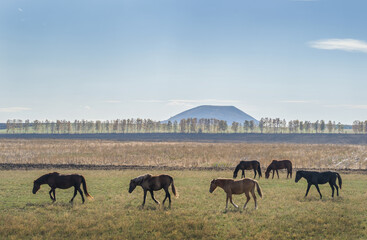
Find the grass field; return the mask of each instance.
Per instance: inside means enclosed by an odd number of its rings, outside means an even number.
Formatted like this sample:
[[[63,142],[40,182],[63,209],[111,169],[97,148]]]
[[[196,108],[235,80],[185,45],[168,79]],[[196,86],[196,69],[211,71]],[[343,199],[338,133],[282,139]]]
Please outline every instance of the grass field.
[[[342,145],[320,144],[288,144],[212,143],[174,142],[127,142],[96,140],[56,140],[52,139],[32,140],[15,139],[17,140],[0,139],[0,163],[47,164],[81,164],[158,166],[181,167],[189,168],[204,167],[234,167],[242,157],[251,160],[256,159],[265,167],[274,159],[290,159],[293,163],[293,167],[300,168],[367,169],[367,145]]]
[[[286,180],[284,171],[280,180],[266,180],[262,178],[259,182],[264,194],[263,199],[259,199],[259,210],[254,210],[254,200],[249,201],[248,209],[243,211],[235,209],[231,205],[228,211],[224,211],[225,205],[225,193],[219,188],[213,194],[208,193],[210,181],[218,177],[231,177],[232,173],[228,171],[165,171],[173,177],[180,196],[178,199],[173,198],[172,209],[159,208],[148,195],[145,209],[140,208],[142,200],[142,191],[139,186],[132,194],[128,194],[128,186],[130,179],[147,172],[134,170],[120,171],[100,171],[86,170],[77,172],[86,177],[89,192],[95,199],[82,205],[80,195],[76,197],[74,205],[68,203],[73,193],[72,189],[56,191],[57,203],[51,203],[48,194],[49,187],[44,185],[36,195],[31,194],[33,180],[50,171],[40,170],[25,171],[21,170],[0,171],[0,239],[199,239],[367,239],[367,207],[365,203],[366,195],[367,175],[343,174],[343,187],[340,197],[332,199],[330,186],[326,185],[320,186],[324,197],[321,201],[316,190],[313,186],[307,198],[303,197],[306,190],[306,183],[304,179],[297,184],[293,180]],[[244,205],[245,196],[234,196],[235,204]],[[164,196],[162,191],[156,193],[156,198],[161,201]],[[75,171],[60,170],[64,173],[74,173]],[[163,173],[154,171],[153,174]]]

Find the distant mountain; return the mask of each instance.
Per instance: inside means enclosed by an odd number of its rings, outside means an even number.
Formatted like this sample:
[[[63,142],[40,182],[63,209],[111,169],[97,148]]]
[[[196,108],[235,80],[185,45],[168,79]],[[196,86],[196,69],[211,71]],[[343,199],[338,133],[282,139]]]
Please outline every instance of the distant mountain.
[[[194,118],[200,119],[202,118],[223,120],[227,121],[227,124],[232,124],[233,121],[238,122],[242,124],[246,120],[250,121],[253,120],[257,125],[259,121],[244,112],[233,106],[219,106],[207,105],[203,105],[185,111],[174,116],[163,122],[167,122],[169,121],[173,122],[175,121],[180,122],[181,119]]]

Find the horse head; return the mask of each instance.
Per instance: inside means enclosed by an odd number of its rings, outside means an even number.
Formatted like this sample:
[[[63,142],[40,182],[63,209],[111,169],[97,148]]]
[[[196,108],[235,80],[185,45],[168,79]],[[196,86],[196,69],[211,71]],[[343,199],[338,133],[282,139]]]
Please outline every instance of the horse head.
[[[144,181],[152,177],[152,175],[148,174],[144,175],[142,175],[138,177],[131,180],[130,182],[129,193],[130,193],[135,189],[137,185],[141,185]]]
[[[34,186],[32,192],[33,194],[37,194],[36,193],[40,188],[40,184],[38,182],[34,181]]]
[[[266,171],[265,174],[265,178],[268,179],[270,175],[270,170],[271,172],[270,166],[269,166]]]
[[[209,192],[211,193],[215,190],[217,186],[216,181],[216,179],[213,179],[211,182]]]
[[[297,171],[296,174],[295,182],[297,183],[302,177],[302,171]]]
[[[136,179],[132,179],[130,182],[129,189],[129,193],[132,193],[136,187],[137,185],[136,181],[133,181]]]

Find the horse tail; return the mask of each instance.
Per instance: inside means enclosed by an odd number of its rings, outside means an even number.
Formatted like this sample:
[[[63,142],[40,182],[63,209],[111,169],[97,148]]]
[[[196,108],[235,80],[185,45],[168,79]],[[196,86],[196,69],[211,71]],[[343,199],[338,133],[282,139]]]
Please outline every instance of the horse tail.
[[[255,181],[255,186],[256,184],[257,191],[260,197],[262,198],[262,191],[257,181]]]
[[[170,177],[172,185],[172,191],[176,198],[180,197],[179,196],[178,191],[177,193],[176,189],[174,185],[174,181],[172,177]]]
[[[93,199],[93,197],[88,193],[87,188],[86,182],[84,177],[82,176],[81,176],[83,188],[85,194],[87,198]]]
[[[339,173],[336,173],[336,174],[338,178],[339,186],[341,190],[342,188],[342,179]]]
[[[289,171],[292,176],[292,162],[290,160],[290,165],[289,169],[290,167]]]
[[[261,170],[260,163],[258,163],[258,167],[257,168],[259,175],[259,177],[263,177],[262,176]]]

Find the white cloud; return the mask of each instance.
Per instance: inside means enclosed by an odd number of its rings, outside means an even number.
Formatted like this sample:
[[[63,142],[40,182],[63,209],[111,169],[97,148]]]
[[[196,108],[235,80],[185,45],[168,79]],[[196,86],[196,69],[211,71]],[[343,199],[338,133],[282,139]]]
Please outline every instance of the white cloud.
[[[18,8],[19,13],[20,12],[23,12],[23,9],[22,8]]]
[[[191,107],[199,105],[222,105],[227,104],[225,105],[233,104],[241,102],[237,100],[229,100],[209,99],[199,99],[195,100],[191,99],[173,99],[171,100],[137,100],[137,102],[150,103],[164,103],[170,106],[182,106]]]
[[[121,103],[121,101],[119,100],[108,100],[104,101],[104,103]]]
[[[5,113],[10,113],[19,112],[31,110],[31,108],[23,107],[6,107],[4,108],[0,108],[0,112]]]
[[[359,104],[351,105],[353,104],[337,104],[335,105],[324,105],[324,107],[331,108],[336,108],[353,109],[367,109],[367,105]]]
[[[309,43],[309,45],[313,48],[329,50],[339,50],[348,51],[353,52],[351,51],[362,52],[367,53],[367,42],[359,40],[353,39],[324,39],[322,40],[314,41]]]
[[[316,101],[302,100],[284,100],[279,102],[284,103],[312,103]]]
[[[84,106],[84,109],[89,110],[91,109],[91,107],[87,105],[88,106]]]
[[[150,100],[136,100],[136,102],[147,103],[162,103],[166,101],[161,100],[156,100],[152,99]]]

